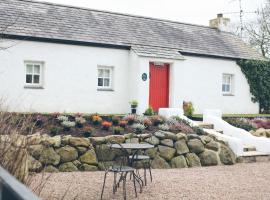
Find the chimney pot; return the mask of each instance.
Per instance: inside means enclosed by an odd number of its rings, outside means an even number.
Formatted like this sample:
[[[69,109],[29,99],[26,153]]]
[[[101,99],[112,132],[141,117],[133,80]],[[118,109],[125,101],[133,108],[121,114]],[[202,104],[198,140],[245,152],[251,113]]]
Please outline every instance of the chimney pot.
[[[230,19],[228,18],[224,18],[223,14],[222,13],[218,13],[220,14],[217,14],[217,18],[213,19],[209,21],[209,26],[213,28],[215,28],[222,31],[229,31],[229,27]]]
[[[221,14],[220,12],[218,15],[217,13],[217,18],[222,18],[223,16],[222,12]]]

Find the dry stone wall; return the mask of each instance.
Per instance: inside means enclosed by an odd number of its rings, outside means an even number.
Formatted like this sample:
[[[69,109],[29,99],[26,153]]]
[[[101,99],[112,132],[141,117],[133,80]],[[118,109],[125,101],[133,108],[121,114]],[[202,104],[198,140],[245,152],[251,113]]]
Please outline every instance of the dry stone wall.
[[[174,133],[162,131],[158,131],[151,135],[149,134],[133,135],[135,134],[118,135],[114,135],[103,137],[96,137],[84,138],[68,136],[60,136],[50,137],[46,135],[35,134],[27,137],[29,157],[29,171],[34,172],[57,172],[86,171],[91,171],[102,170],[102,163],[115,161],[119,154],[119,150],[110,149],[107,143],[113,141],[120,143],[148,143],[153,144],[155,148],[147,150],[145,153],[150,156],[152,168],[166,169],[171,168],[177,168],[194,167],[218,165],[230,165],[235,163],[236,158],[234,154],[227,144],[222,141],[219,141],[212,136],[204,135],[201,136],[193,134],[187,135],[183,133],[174,134]],[[137,163],[138,168],[141,163]]]

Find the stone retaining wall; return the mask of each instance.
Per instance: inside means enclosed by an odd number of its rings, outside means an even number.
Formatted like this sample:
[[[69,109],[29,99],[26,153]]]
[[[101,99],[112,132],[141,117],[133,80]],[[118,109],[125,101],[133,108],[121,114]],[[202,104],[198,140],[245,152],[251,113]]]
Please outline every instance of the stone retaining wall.
[[[222,165],[222,164],[229,165],[234,164],[236,159],[234,154],[225,142],[219,141],[213,137],[205,135],[200,136],[192,134],[188,135],[181,133],[175,134],[170,132],[158,131],[152,135],[147,134],[137,135],[132,134],[120,135],[114,135],[103,137],[82,138],[67,136],[60,136],[50,137],[46,135],[35,134],[27,137],[29,157],[29,171],[34,172],[39,172],[43,171],[48,172],[60,172],[79,171],[94,171],[102,169],[101,162],[109,162],[114,161],[119,153],[117,150],[110,149],[107,144],[110,141],[115,141],[121,143],[130,143],[146,142],[154,145],[156,147],[145,152],[150,156],[152,160],[151,164],[152,168],[177,168]]]

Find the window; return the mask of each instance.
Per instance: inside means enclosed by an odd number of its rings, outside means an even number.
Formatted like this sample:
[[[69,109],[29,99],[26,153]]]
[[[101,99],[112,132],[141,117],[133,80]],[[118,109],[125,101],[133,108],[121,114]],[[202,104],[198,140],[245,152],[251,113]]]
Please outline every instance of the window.
[[[98,67],[98,88],[101,89],[112,89],[112,76],[113,68],[111,67]]]
[[[233,75],[231,74],[223,74],[222,81],[222,90],[223,94],[231,94],[233,93],[232,88],[233,90],[232,86],[233,88]]]
[[[25,62],[26,72],[25,80],[26,86],[41,87],[42,85],[42,77],[43,63],[41,62]]]

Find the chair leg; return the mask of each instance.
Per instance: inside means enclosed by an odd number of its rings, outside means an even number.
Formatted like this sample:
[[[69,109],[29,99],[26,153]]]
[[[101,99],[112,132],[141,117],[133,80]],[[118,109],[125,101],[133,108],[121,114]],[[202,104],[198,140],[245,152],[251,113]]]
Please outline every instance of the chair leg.
[[[123,177],[123,192],[124,200],[128,199],[126,197],[126,181],[127,173],[125,173],[125,175]]]
[[[107,174],[107,172],[105,172],[103,183],[103,185],[101,195],[101,200],[102,200],[105,187],[106,180]]]
[[[134,171],[130,174],[133,175],[133,181],[135,193],[135,197],[137,198],[137,192],[136,185],[135,172]]]
[[[144,174],[145,186],[147,185],[147,181],[146,170],[146,166],[144,164]]]
[[[116,181],[117,177],[117,173],[115,172],[114,173],[113,189],[113,193],[114,195],[117,190],[117,185]]]
[[[152,183],[152,175],[151,168],[151,164],[149,162],[149,168],[148,168],[150,175],[150,179]]]

